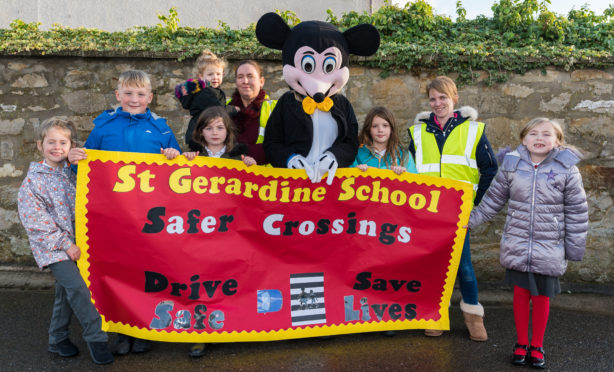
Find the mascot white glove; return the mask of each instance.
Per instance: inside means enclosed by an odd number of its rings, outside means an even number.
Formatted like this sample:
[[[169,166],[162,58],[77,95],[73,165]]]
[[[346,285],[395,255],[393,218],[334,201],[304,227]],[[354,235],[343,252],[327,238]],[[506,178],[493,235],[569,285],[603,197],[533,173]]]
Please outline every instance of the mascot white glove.
[[[314,177],[310,180],[314,183],[320,182],[323,176],[328,172],[328,175],[326,183],[329,185],[331,185],[338,167],[338,163],[335,156],[330,152],[326,151],[321,157],[316,167]]]
[[[314,174],[315,174],[314,170],[310,164],[309,166],[307,159],[301,155],[294,155],[288,160],[287,167],[291,169],[305,169],[308,178],[313,182]]]

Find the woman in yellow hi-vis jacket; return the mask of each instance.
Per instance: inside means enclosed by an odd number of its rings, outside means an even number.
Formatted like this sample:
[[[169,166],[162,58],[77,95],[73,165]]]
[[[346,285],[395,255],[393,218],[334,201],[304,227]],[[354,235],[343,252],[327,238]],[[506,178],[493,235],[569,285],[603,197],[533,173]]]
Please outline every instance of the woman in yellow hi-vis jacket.
[[[497,172],[497,162],[484,130],[485,124],[477,121],[477,111],[470,107],[462,107],[455,112],[454,107],[458,102],[457,87],[449,77],[439,76],[427,85],[426,92],[432,112],[422,112],[417,115],[414,125],[409,128],[410,140],[409,150],[414,157],[418,173],[438,177],[448,178],[471,183],[475,191],[474,205],[478,204]],[[487,341],[487,333],[483,323],[484,309],[478,301],[477,282],[471,261],[469,232],[467,232],[460,263],[458,276],[462,295],[461,307],[471,340]],[[439,330],[425,330],[426,336],[439,336],[443,332]]]

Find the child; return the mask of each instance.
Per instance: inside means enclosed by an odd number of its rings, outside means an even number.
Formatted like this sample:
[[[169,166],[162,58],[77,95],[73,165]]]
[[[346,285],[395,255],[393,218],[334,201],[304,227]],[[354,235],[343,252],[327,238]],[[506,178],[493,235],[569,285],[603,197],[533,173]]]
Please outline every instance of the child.
[[[198,119],[192,137],[193,141],[203,147],[205,151],[202,156],[233,159],[237,160],[242,159],[246,166],[256,165],[256,160],[249,156],[244,155],[247,151],[247,146],[236,143],[236,138],[233,123],[229,116],[223,108],[219,106],[215,106],[204,110]],[[192,344],[189,353],[190,357],[200,357],[204,355],[206,345],[203,343]],[[199,153],[199,151],[183,153],[189,160],[193,160]]]
[[[416,167],[419,173],[431,176],[447,178],[471,183],[475,189],[474,204],[477,205],[497,172],[497,165],[494,154],[485,133],[485,124],[477,121],[477,111],[467,105],[456,112],[454,108],[459,99],[455,83],[449,77],[439,76],[426,86],[426,92],[432,112],[420,112],[416,117],[415,124],[409,129],[410,141],[409,149],[415,160]],[[462,298],[460,305],[469,334],[470,339],[474,341],[486,341],[488,337],[483,321],[484,310],[478,299],[478,287],[471,260],[469,232],[467,232],[459,265],[459,279]],[[443,331],[427,329],[424,333],[428,336],[440,336]]]
[[[48,267],[56,278],[55,299],[49,329],[49,342],[48,351],[64,357],[70,357],[78,354],[78,348],[69,340],[69,326],[73,312],[83,327],[83,337],[87,344],[93,361],[97,364],[108,364],[114,360],[107,346],[107,334],[101,330],[102,320],[91,300],[89,290],[84,282],[74,261],[80,258],[80,248],[74,244],[75,198],[76,176],[66,161],[70,148],[75,145],[75,128],[72,122],[55,118],[50,118],[42,123],[37,146],[44,159],[41,163],[32,162],[18,193],[18,208],[21,221],[27,233],[34,258],[41,269]]]
[[[214,106],[223,106],[229,114],[233,116],[237,113],[237,108],[233,106],[226,106],[226,97],[224,92],[220,88],[226,63],[223,59],[219,58],[209,50],[204,50],[197,60],[196,64],[197,78],[188,80],[183,83],[176,86],[175,91],[175,95],[180,101],[184,109],[188,109],[192,117],[188,125],[185,136],[185,141],[189,146],[192,151],[203,151],[201,145],[194,141],[192,137],[196,122],[199,116],[206,108]]]
[[[85,148],[99,150],[150,153],[163,153],[169,160],[174,158],[180,154],[180,147],[171,129],[167,124],[165,119],[154,114],[148,107],[153,98],[150,79],[145,72],[138,70],[132,70],[121,73],[115,93],[120,106],[113,110],[107,110],[94,119],[94,128],[88,137],[83,148],[72,148],[69,153],[69,160],[71,164],[75,164],[80,160],[86,159]]]
[[[192,140],[204,149],[202,156],[242,160],[248,166],[257,164],[254,158],[244,155],[247,151],[247,146],[236,142],[235,128],[232,120],[223,108],[219,106],[215,106],[207,109],[202,112],[197,121],[192,136]],[[183,154],[190,160],[193,160],[200,152],[187,152]]]
[[[370,167],[391,170],[399,175],[406,171],[412,173],[418,173],[413,160],[401,146],[398,133],[398,129],[395,118],[392,112],[386,108],[381,106],[376,106],[367,113],[364,123],[358,137],[360,145],[356,158],[351,167],[356,167],[364,172]],[[387,336],[394,336],[396,331],[387,331],[383,333]]]
[[[518,365],[529,364],[534,367],[545,368],[543,340],[549,313],[549,299],[560,292],[559,277],[566,271],[567,260],[580,261],[584,254],[588,224],[588,207],[580,173],[575,165],[581,157],[571,146],[565,146],[564,136],[559,124],[546,118],[535,118],[525,125],[520,134],[521,145],[513,152],[506,154],[500,171],[480,204],[471,213],[469,228],[475,227],[493,217],[509,201],[506,221],[501,242],[500,262],[506,269],[505,280],[514,286],[513,308],[517,334],[517,340],[511,363]],[[532,338],[529,349],[528,333],[530,301],[533,305],[532,324]]]
[[[180,147],[171,129],[164,119],[151,112],[148,106],[153,98],[150,78],[145,72],[138,70],[121,72],[115,94],[120,106],[114,110],[107,110],[97,117],[94,121],[95,126],[85,143],[84,148],[72,148],[68,154],[68,158],[71,164],[76,164],[80,160],[84,160],[87,156],[85,149],[131,152],[152,153],[162,153],[170,160],[180,155]],[[141,353],[151,350],[151,343],[146,340],[134,339],[120,334],[115,344],[113,352],[117,355],[124,355],[130,352]]]
[[[401,148],[396,121],[392,112],[384,107],[379,106],[371,109],[366,116],[364,124],[359,135],[359,140],[360,146],[355,160],[352,166],[364,171],[371,167],[383,169],[389,169],[398,174],[405,172],[417,173],[413,159]]]

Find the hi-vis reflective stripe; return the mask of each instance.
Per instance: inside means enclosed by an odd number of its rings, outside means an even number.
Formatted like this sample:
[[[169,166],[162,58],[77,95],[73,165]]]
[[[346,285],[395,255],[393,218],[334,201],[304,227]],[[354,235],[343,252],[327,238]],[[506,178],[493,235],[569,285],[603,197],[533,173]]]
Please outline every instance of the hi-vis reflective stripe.
[[[464,151],[464,155],[451,155],[445,154],[441,156],[441,164],[450,164],[466,166],[474,169],[478,169],[476,160],[472,158],[472,152],[477,140],[477,135],[479,128],[479,123],[474,121],[470,121],[467,136],[466,145]],[[418,125],[413,126],[413,132],[414,142],[416,146],[415,157],[416,167],[419,173],[435,172],[439,173],[441,171],[441,167],[439,163],[424,163],[423,153],[422,130],[422,126]]]
[[[479,125],[478,121],[469,121],[469,130],[467,133],[467,142],[465,145],[465,155],[447,155],[445,154],[441,156],[441,164],[452,164],[463,165],[474,169],[478,169],[478,165],[475,159],[470,158],[473,151],[473,146],[475,146],[475,141],[477,141]]]
[[[414,140],[414,144],[416,145],[415,157],[415,161],[417,170],[420,174],[424,173],[433,172],[440,173],[440,163],[433,163],[423,164],[423,145],[421,137],[421,126],[417,125],[413,127]]]
[[[259,129],[259,136],[264,137],[265,132],[265,128],[267,127],[264,127],[260,126]]]
[[[472,168],[477,169],[477,165],[475,160],[471,159],[472,152],[476,141],[477,141],[477,134],[479,127],[479,123],[475,121],[471,121],[469,125],[468,137],[465,149],[465,158],[472,161],[468,164]]]
[[[473,159],[470,158],[470,156],[454,155],[443,155],[441,158],[442,163],[462,165],[477,169],[477,162]]]
[[[422,174],[423,173],[434,172],[439,173],[440,171],[440,164],[436,163],[431,163],[429,164],[421,164],[419,167],[416,163],[416,166],[418,173]]]
[[[475,144],[477,140],[477,134],[479,127],[479,123],[474,121],[470,121],[468,131],[466,144],[464,152],[464,156],[460,155],[442,155],[441,160],[442,163],[451,164],[462,165],[467,166],[474,169],[478,169],[476,159],[472,159],[472,152]]]
[[[472,184],[474,183],[468,180],[459,180],[461,179],[457,180],[458,181],[467,183],[472,185],[473,186],[473,190],[477,192],[478,186],[477,184]]]
[[[413,127],[413,131],[414,143],[416,147],[415,154],[415,162],[419,173],[423,173],[420,168],[421,168],[423,161],[423,157],[421,133],[421,127],[420,125],[416,125]]]

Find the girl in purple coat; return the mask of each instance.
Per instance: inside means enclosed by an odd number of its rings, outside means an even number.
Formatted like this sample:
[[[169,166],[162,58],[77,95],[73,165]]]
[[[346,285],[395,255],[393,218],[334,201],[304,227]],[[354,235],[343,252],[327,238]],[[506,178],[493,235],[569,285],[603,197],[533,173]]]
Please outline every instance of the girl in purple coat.
[[[573,147],[565,145],[563,132],[558,123],[545,118],[535,118],[524,127],[520,134],[521,145],[514,151],[506,154],[499,172],[481,202],[471,213],[469,228],[473,228],[491,218],[508,203],[508,211],[501,241],[500,262],[506,268],[505,281],[514,286],[514,317],[516,325],[517,339],[511,363],[518,365],[529,364],[534,367],[545,368],[543,340],[549,313],[549,299],[560,292],[559,277],[564,274],[568,260],[581,261],[585,249],[588,224],[588,207],[580,173],[576,165],[580,160],[580,155]],[[532,337],[529,348],[528,332],[530,308],[530,301],[533,305],[532,324]]]

